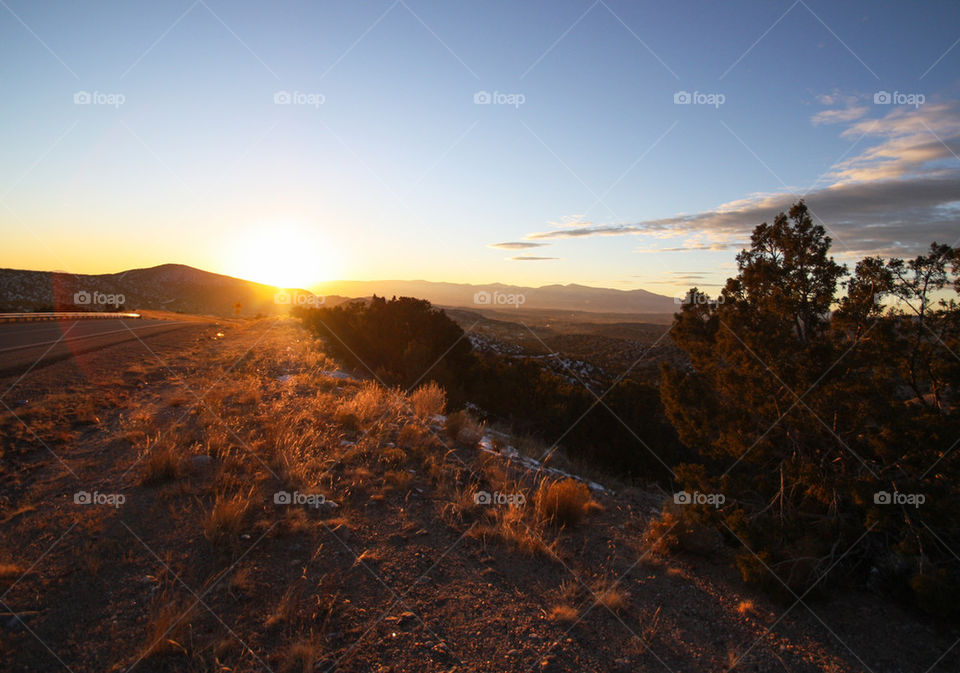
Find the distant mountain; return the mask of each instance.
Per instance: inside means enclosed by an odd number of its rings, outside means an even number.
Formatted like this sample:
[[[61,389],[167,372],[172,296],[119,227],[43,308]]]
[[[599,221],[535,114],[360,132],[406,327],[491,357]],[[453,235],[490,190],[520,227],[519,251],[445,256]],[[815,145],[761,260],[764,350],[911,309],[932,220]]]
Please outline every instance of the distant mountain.
[[[655,314],[671,314],[678,309],[673,298],[649,292],[641,289],[629,290],[590,287],[576,284],[561,285],[557,284],[535,288],[500,284],[478,285],[423,281],[386,280],[382,281],[338,281],[322,284],[314,289],[321,294],[335,294],[353,297],[365,297],[375,294],[388,297],[395,295],[424,298],[435,304],[447,306],[500,309],[522,308],[605,313]]]
[[[290,304],[298,301],[302,303],[317,302],[315,295],[304,290],[297,289],[278,294],[278,288],[177,264],[164,265],[110,274],[91,275],[7,269],[0,269],[0,311],[85,310],[138,310],[153,309],[205,315],[232,316],[236,314],[235,306],[239,303],[239,314],[244,316],[276,314],[288,310]],[[338,299],[331,297],[331,305]]]
[[[0,311],[85,310],[114,310],[116,300],[124,310],[148,309],[221,316],[235,316],[235,304],[240,304],[240,316],[269,315],[285,312],[293,304],[334,306],[349,297],[360,298],[375,294],[383,296],[410,296],[426,299],[437,305],[492,310],[553,310],[597,313],[672,314],[677,308],[672,298],[642,290],[622,290],[590,287],[576,284],[543,286],[538,288],[498,284],[480,285],[422,281],[339,281],[321,284],[315,294],[303,289],[289,289],[281,293],[274,287],[178,264],[163,265],[109,274],[91,275],[9,269],[0,269]]]

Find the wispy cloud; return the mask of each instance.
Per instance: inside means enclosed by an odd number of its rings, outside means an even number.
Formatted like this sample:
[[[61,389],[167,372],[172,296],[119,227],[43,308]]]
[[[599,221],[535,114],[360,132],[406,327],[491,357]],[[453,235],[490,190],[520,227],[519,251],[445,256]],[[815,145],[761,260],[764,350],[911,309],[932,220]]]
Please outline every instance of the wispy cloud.
[[[835,93],[822,97],[821,102],[848,104],[837,116],[848,115],[849,126],[840,135],[855,142],[870,139],[875,143],[854,156],[837,163],[824,175],[830,185],[803,192],[756,194],[720,205],[708,211],[629,223],[596,224],[589,222],[567,223],[552,230],[531,233],[526,238],[535,241],[606,236],[641,235],[655,239],[688,237],[688,243],[679,247],[661,248],[639,247],[638,252],[661,252],[741,248],[756,224],[770,221],[802,196],[816,217],[829,231],[838,254],[910,255],[923,250],[934,240],[953,243],[960,237],[960,101],[932,103],[919,107],[897,106],[880,118],[864,119],[850,97]]]
[[[516,241],[514,242],[506,242],[491,244],[488,247],[512,250],[528,249],[550,245],[546,243],[539,243],[527,241]]]
[[[635,252],[679,252],[702,251],[721,251],[733,249],[741,249],[748,245],[747,241],[731,241],[729,242],[716,242],[707,244],[699,243],[691,243],[681,246],[661,248],[639,247],[635,249]]]
[[[526,256],[515,256],[510,258],[511,260],[516,261],[539,261],[556,260],[561,258],[555,257]]]
[[[723,286],[723,282],[710,282],[714,280],[722,280],[722,277],[718,278],[716,273],[702,272],[690,272],[692,271],[681,272],[667,271],[660,275],[652,278],[648,276],[634,276],[640,278],[644,278],[647,284],[667,285],[671,286],[688,288],[693,285],[707,287]]]
[[[838,181],[867,181],[901,177],[956,173],[960,162],[960,100],[926,105],[915,109],[908,106],[898,106],[883,118],[859,120],[843,131],[841,135],[855,140],[862,137],[877,138],[879,142],[858,155],[839,163],[830,174]],[[940,165],[940,161],[949,161],[952,165]]]
[[[841,123],[853,121],[859,119],[868,113],[869,109],[866,105],[857,106],[838,109],[823,110],[815,114],[811,117],[812,123],[816,125],[827,124]]]

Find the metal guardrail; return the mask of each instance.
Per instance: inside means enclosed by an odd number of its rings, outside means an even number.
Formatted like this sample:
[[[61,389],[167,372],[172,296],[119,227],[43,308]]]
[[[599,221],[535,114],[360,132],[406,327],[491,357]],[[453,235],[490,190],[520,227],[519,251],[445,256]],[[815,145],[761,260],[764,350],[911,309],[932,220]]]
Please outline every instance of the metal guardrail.
[[[13,322],[25,322],[59,320],[88,319],[116,319],[121,318],[134,319],[138,319],[142,316],[138,313],[101,312],[39,312],[35,313],[0,313],[0,323]]]

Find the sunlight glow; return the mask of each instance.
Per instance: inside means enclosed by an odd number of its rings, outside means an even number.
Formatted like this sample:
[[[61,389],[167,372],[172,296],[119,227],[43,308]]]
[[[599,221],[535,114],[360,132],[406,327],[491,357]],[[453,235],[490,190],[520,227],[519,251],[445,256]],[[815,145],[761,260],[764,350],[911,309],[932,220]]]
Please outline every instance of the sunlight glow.
[[[230,275],[282,288],[298,288],[307,289],[320,282],[337,278],[341,271],[338,255],[321,236],[305,227],[293,222],[277,220],[259,222],[239,235],[226,261]]]

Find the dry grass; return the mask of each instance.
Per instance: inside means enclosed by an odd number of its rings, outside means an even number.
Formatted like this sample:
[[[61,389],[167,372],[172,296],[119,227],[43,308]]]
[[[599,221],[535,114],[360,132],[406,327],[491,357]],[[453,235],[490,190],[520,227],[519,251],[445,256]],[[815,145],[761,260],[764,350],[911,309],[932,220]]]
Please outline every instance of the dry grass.
[[[283,663],[280,669],[281,673],[312,673],[315,665],[321,658],[322,649],[316,644],[308,640],[301,640],[292,644],[285,653]]]
[[[515,435],[511,437],[511,445],[521,454],[541,461],[545,456],[549,454],[549,446],[537,437],[529,434],[522,434],[520,435]]]
[[[551,548],[545,542],[536,530],[525,522],[521,507],[509,506],[492,511],[490,522],[478,525],[472,529],[470,535],[486,540],[489,536],[504,543],[510,551],[520,553],[531,556],[550,553]]]
[[[552,621],[564,623],[572,623],[576,621],[579,615],[578,611],[572,606],[565,604],[560,604],[553,607],[548,614],[548,618]]]
[[[211,544],[237,538],[243,530],[245,521],[251,505],[250,500],[251,492],[246,495],[239,493],[229,497],[218,495],[215,499],[213,507],[204,520],[203,525],[203,535]]]
[[[432,381],[421,386],[408,396],[410,403],[413,408],[416,415],[425,420],[430,420],[433,416],[443,414],[446,406],[446,394],[443,388],[436,383]]]
[[[406,492],[410,487],[415,477],[409,472],[402,470],[389,471],[384,474],[384,481],[386,485],[395,490]]]
[[[545,480],[540,483],[535,499],[537,512],[541,521],[553,525],[576,525],[583,519],[592,500],[588,487],[583,483],[571,478],[558,481]]]
[[[482,438],[484,433],[484,426],[470,415],[467,411],[462,410],[446,416],[445,429],[449,437],[454,440],[469,446],[476,446]]]
[[[228,587],[231,592],[236,592],[244,594],[248,594],[255,587],[255,583],[253,579],[253,574],[250,566],[244,566],[239,568],[232,574],[228,583]]]
[[[353,396],[341,404],[338,414],[353,414],[359,421],[362,427],[367,428],[369,423],[385,420],[392,416],[397,416],[402,409],[405,402],[401,394],[394,390],[387,389],[374,382],[365,382]]]
[[[666,502],[659,515],[652,518],[648,523],[641,541],[645,550],[652,556],[663,558],[676,549],[708,558],[714,558],[722,551],[723,541],[718,531],[682,510],[671,502]]]
[[[595,596],[596,601],[601,605],[614,612],[618,612],[625,608],[627,604],[628,598],[627,594],[617,588],[615,584],[605,586],[601,586]]]
[[[156,601],[146,625],[146,639],[139,655],[145,659],[154,656],[176,653],[186,653],[185,636],[191,620],[191,616],[194,611],[189,601],[170,600],[165,594],[161,594]]]
[[[165,443],[163,444],[155,444],[147,449],[147,453],[141,462],[141,483],[145,485],[157,484],[175,480],[184,473],[184,466],[183,455],[171,444]]]
[[[166,399],[166,406],[174,408],[180,407],[186,404],[190,401],[188,397],[181,393],[175,393]]]
[[[653,557],[653,560],[668,555],[678,544],[676,532],[679,525],[679,517],[669,510],[665,509],[659,515],[650,519],[641,538],[641,545],[647,555]]]
[[[17,564],[8,563],[4,563],[0,565],[0,589],[5,590],[22,576],[26,570]]]
[[[393,469],[399,468],[405,464],[407,459],[406,453],[398,447],[394,446],[387,446],[382,449],[377,457],[379,463]]]
[[[353,567],[363,564],[369,565],[373,564],[374,565],[381,563],[383,560],[383,552],[380,550],[372,548],[365,550],[358,556],[354,559]]]
[[[644,609],[640,619],[641,629],[640,633],[641,645],[638,653],[641,654],[647,651],[656,636],[660,626],[661,606],[659,606],[652,612],[648,609]]]
[[[326,424],[317,423],[311,409],[301,409],[295,412],[286,412],[282,409],[271,409],[262,425],[264,447],[271,466],[290,489],[294,490],[315,487],[318,479],[326,470],[324,466],[324,458],[332,454],[339,441],[339,435]]]
[[[338,425],[348,432],[356,433],[360,430],[361,424],[360,420],[356,413],[349,409],[339,409],[335,415],[335,420]]]
[[[578,610],[573,606],[577,601],[577,596],[579,584],[574,581],[565,581],[560,584],[559,596],[557,602],[548,614],[549,620],[565,623],[572,623],[576,621],[579,616]]]
[[[145,410],[137,410],[128,415],[121,417],[121,436],[132,445],[141,445],[148,441],[148,435],[154,428],[155,422],[151,415]]]
[[[299,596],[294,586],[290,586],[284,593],[267,617],[264,623],[265,627],[269,629],[290,622],[296,614],[299,608]]]
[[[422,459],[426,457],[431,451],[439,447],[439,442],[435,436],[427,428],[415,423],[406,423],[399,431],[397,437],[397,445],[408,451],[417,458]]]

